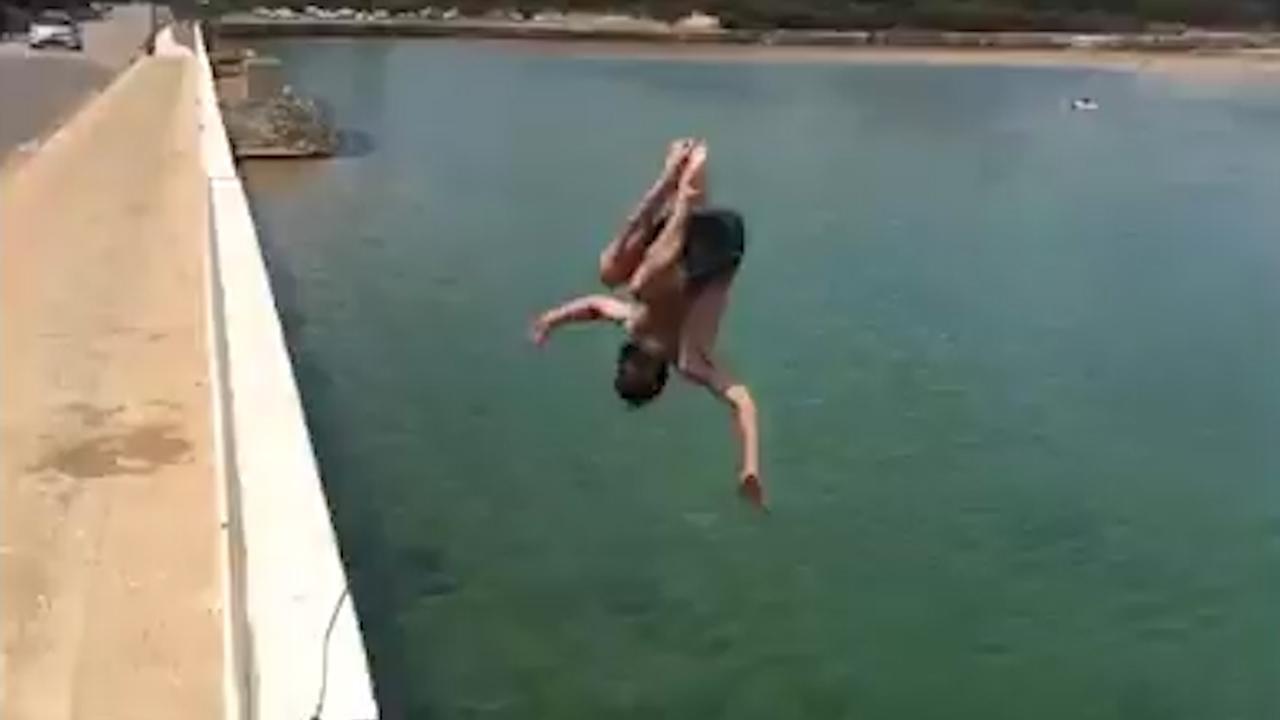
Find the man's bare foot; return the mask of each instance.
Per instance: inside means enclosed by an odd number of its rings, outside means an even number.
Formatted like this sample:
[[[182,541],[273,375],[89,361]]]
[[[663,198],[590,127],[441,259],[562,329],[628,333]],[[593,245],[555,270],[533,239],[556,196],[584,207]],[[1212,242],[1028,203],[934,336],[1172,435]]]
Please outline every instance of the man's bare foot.
[[[696,142],[689,152],[681,170],[679,182],[679,192],[691,199],[700,199],[705,195],[706,175],[706,168],[709,152],[706,142]]]
[[[738,490],[741,497],[758,509],[762,511],[768,510],[765,500],[763,487],[757,475],[751,474],[745,476],[740,480]]]
[[[664,163],[664,174],[673,179],[678,179],[683,172],[683,167],[695,145],[694,140],[687,138],[679,138],[670,144]]]
[[[683,172],[684,177],[687,182],[696,180],[705,170],[705,165],[708,159],[709,153],[709,147],[705,142],[699,141],[690,141],[690,146],[687,152],[687,158]]]

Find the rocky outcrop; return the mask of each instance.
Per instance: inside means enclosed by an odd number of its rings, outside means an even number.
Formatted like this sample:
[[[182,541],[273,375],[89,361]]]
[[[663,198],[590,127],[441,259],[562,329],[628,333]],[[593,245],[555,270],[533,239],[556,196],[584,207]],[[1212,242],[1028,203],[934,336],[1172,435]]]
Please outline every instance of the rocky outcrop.
[[[337,137],[321,107],[314,100],[294,95],[287,91],[276,96],[263,99],[248,99],[223,102],[222,109],[227,132],[236,157],[241,158],[264,157],[312,157],[333,155],[337,148]]]
[[[237,158],[278,158],[331,156],[336,152],[339,142],[328,115],[315,100],[296,94],[284,83],[282,69],[278,60],[241,49],[232,49],[211,53],[217,92],[229,140]]]

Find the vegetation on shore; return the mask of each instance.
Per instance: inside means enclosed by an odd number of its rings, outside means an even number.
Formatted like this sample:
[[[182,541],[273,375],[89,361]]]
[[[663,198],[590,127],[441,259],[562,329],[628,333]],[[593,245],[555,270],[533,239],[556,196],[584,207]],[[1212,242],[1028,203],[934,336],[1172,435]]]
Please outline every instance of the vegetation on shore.
[[[874,30],[896,28],[990,31],[1011,30],[1041,30],[1134,32],[1152,29],[1173,30],[1188,26],[1214,28],[1265,28],[1280,25],[1280,0],[433,0],[208,0],[219,9],[244,9],[259,5],[302,7],[308,5],[330,8],[383,9],[393,12],[416,10],[431,4],[439,8],[455,8],[465,15],[479,15],[492,10],[510,10],[528,17],[541,11],[614,12],[671,21],[697,11],[716,15],[726,28],[849,29]]]
[[[728,26],[755,27],[858,29],[918,28],[965,31],[1042,30],[1132,32],[1155,28],[1168,30],[1187,26],[1256,28],[1280,24],[1280,0],[859,0],[853,3],[839,0],[714,0],[703,10],[719,15]],[[648,0],[666,14],[686,12],[691,4],[682,0]]]
[[[800,15],[774,14],[776,24],[797,23],[797,27],[831,26],[879,29],[904,26],[951,30],[1063,30],[1128,32],[1185,26],[1216,27],[1263,27],[1280,22],[1280,0],[1068,0],[884,0],[880,2],[844,3],[827,0],[802,0],[795,5],[774,3],[800,11]],[[742,12],[754,10],[753,3],[768,4],[768,0],[724,0],[732,5],[742,5]]]
[[[1186,27],[1254,29],[1280,27],[1280,0],[177,0],[177,4],[214,12],[227,12],[260,6],[301,8],[305,6],[398,12],[416,10],[432,5],[441,8],[453,8],[465,15],[480,15],[491,10],[507,10],[527,17],[542,11],[613,12],[671,20],[699,11],[717,16],[726,28],[847,29],[876,30],[894,28],[989,31],[1048,30],[1073,31],[1132,32],[1148,30],[1170,31]],[[88,5],[84,0],[7,0],[0,3],[28,9],[49,6]]]

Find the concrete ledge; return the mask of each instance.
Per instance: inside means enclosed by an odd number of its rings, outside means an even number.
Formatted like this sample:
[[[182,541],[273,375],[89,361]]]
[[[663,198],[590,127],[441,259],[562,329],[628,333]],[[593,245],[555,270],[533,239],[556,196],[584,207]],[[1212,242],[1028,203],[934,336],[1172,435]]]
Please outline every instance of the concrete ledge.
[[[228,641],[237,665],[229,692],[238,696],[240,713],[261,720],[290,719],[373,720],[378,714],[360,630],[350,596],[271,288],[245,193],[235,169],[214,90],[212,71],[201,35],[197,31],[195,56],[198,64],[202,154],[209,179],[211,237],[210,288],[215,325],[219,387],[214,391],[223,414],[229,565],[232,590]]]

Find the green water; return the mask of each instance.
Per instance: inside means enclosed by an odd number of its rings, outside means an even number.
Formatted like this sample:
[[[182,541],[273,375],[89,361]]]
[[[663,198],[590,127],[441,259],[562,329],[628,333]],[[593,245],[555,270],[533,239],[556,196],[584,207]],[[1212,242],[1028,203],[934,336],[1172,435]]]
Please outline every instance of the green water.
[[[328,162],[249,166],[250,185],[387,718],[725,718],[1271,720],[1280,712],[1280,86],[1084,70],[698,62],[559,55],[536,49],[439,41],[273,43],[295,85],[326,100],[362,151]],[[711,139],[714,194],[747,215],[750,245],[721,342],[762,405],[764,470],[775,512],[760,518],[735,500],[733,440],[725,411],[700,392],[676,385],[651,410],[624,412],[609,387],[616,336],[610,329],[567,331],[542,352],[526,345],[525,322],[545,304],[593,287],[595,255],[657,168],[664,139],[688,132]],[[1063,104],[1081,94],[1099,99],[1102,112],[1069,113]]]

